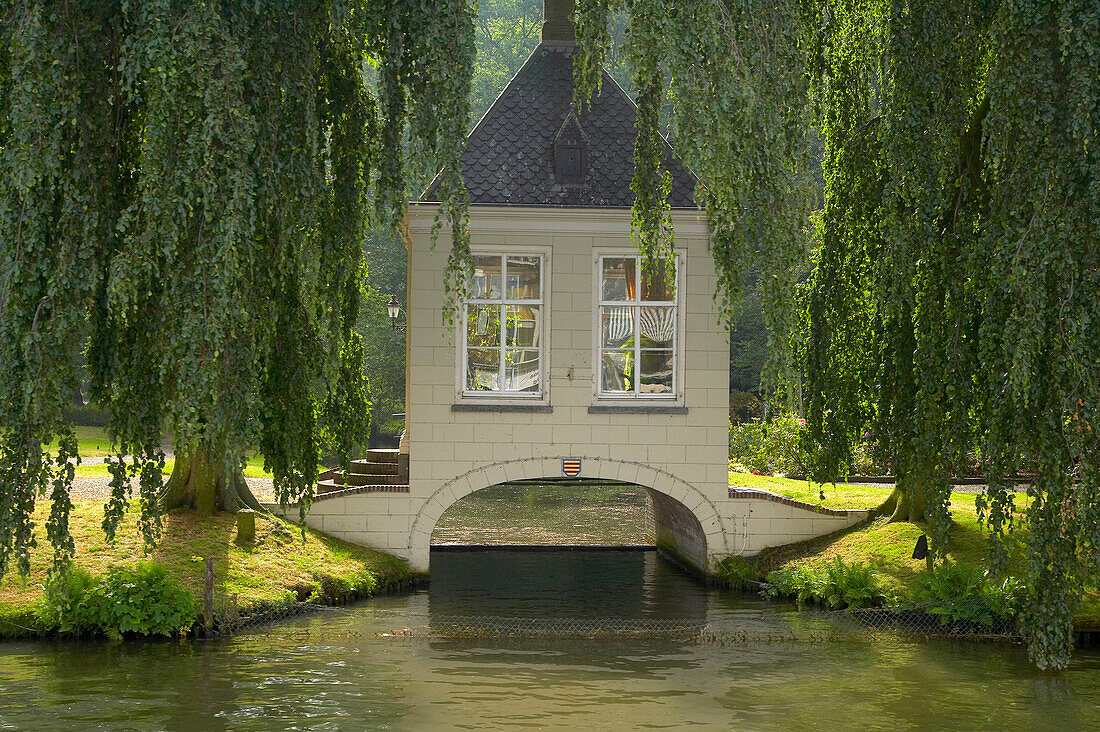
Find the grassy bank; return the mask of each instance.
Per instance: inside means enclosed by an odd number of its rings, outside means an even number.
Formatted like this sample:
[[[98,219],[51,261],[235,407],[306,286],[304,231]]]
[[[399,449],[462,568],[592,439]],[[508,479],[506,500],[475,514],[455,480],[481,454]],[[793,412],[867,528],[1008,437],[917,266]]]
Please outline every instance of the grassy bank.
[[[912,559],[913,550],[919,536],[927,530],[925,525],[906,523],[890,523],[883,517],[821,538],[764,550],[751,564],[756,579],[761,580],[772,570],[797,564],[822,566],[838,557],[848,563],[860,563],[874,567],[884,593],[889,597],[902,597],[910,591],[925,569],[925,561]],[[890,494],[892,486],[821,485],[789,479],[730,472],[730,485],[759,488],[822,507],[838,509],[869,509],[878,507]],[[955,492],[951,495],[950,509],[953,525],[950,533],[947,557],[959,565],[983,566],[987,551],[989,534],[979,526],[975,504],[976,494]],[[1077,616],[1077,625],[1083,629],[1100,629],[1100,592],[1091,587]],[[1018,534],[1011,554],[1016,575],[1022,575],[1020,543],[1025,536]],[[1023,519],[1022,509],[1026,506],[1027,494],[1016,494],[1017,519]]]
[[[159,562],[194,595],[200,609],[205,557],[214,557],[216,605],[247,611],[253,607],[277,605],[312,597],[334,599],[349,595],[369,595],[374,589],[411,578],[408,565],[398,558],[306,530],[304,538],[298,526],[270,516],[257,516],[257,540],[244,546],[236,541],[235,517],[225,514],[202,518],[191,512],[174,512],[166,516],[164,534],[155,551],[146,555],[134,516],[128,516],[113,543],[106,540],[101,527],[103,509],[100,501],[75,502],[71,516],[71,531],[77,547],[76,565],[98,576],[115,566],[131,566],[148,557]],[[12,570],[0,582],[0,637],[25,635],[29,630],[45,631],[39,613],[51,551],[43,536],[39,538],[40,546],[32,551],[30,577],[24,581]],[[45,524],[48,508],[36,510],[35,522],[40,528]]]

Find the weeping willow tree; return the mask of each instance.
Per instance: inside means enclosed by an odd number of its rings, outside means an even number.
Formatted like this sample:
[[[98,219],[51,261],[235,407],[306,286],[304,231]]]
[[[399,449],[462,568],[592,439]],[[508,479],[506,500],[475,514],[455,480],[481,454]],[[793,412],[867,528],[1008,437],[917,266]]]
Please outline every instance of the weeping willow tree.
[[[458,172],[473,55],[473,16],[466,3],[387,0],[177,0],[60,2],[11,0],[0,16],[0,574],[13,558],[25,575],[36,534],[32,516],[37,499],[47,498],[51,507],[45,533],[55,549],[55,569],[63,568],[74,553],[68,529],[69,493],[78,459],[74,434],[62,412],[74,389],[81,352],[86,349],[92,396],[106,406],[116,456],[109,460],[112,490],[103,527],[112,536],[129,502],[136,501],[145,539],[156,541],[164,508],[188,505],[205,512],[257,505],[241,475],[246,449],[260,447],[281,504],[310,503],[321,449],[331,449],[344,460],[369,430],[360,338],[354,332],[363,274],[362,245],[368,224],[400,222],[405,202],[403,148],[444,168],[443,210],[454,231],[465,231],[466,207]],[[162,435],[172,435],[176,456],[172,477],[162,485]],[[450,281],[457,282],[468,255],[458,235]],[[363,83],[373,67],[378,78],[376,94]]]
[[[1006,571],[1005,535],[1012,526],[1014,477],[1021,468],[1038,475],[1029,486],[1025,621],[1032,638],[1031,655],[1040,666],[1064,666],[1069,656],[1073,615],[1087,582],[1095,582],[1100,534],[1100,444],[1094,431],[1100,399],[1100,239],[1096,223],[1100,218],[1100,12],[1093,2],[822,3],[812,65],[814,86],[828,157],[821,260],[813,285],[808,363],[811,432],[822,448],[822,478],[843,468],[864,428],[889,447],[898,479],[894,518],[929,520],[935,553],[943,555],[948,541],[950,480],[980,461],[990,487],[978,500],[980,516],[991,531],[991,568]]]
[[[1032,657],[1040,667],[1060,667],[1069,659],[1073,616],[1086,583],[1096,582],[1100,524],[1100,228],[1100,11],[1091,0],[974,0],[951,3],[836,0],[578,0],[578,94],[585,100],[598,82],[598,65],[608,48],[611,13],[629,16],[629,53],[639,100],[635,226],[642,252],[655,256],[671,239],[664,204],[658,112],[669,96],[677,149],[706,183],[697,193],[711,223],[723,311],[729,317],[744,274],[759,265],[764,275],[764,303],[773,354],[773,377],[794,372],[795,275],[808,250],[807,215],[813,204],[806,156],[813,133],[824,140],[824,193],[808,299],[809,334],[803,350],[809,430],[817,479],[831,479],[848,472],[855,444],[872,437],[883,447],[899,479],[889,508],[895,520],[928,521],[935,554],[944,556],[949,533],[950,478],[980,463],[989,484],[977,505],[991,536],[991,570],[1007,571],[1006,535],[1013,527],[1013,478],[1021,468],[1037,474],[1028,487],[1025,620]]]

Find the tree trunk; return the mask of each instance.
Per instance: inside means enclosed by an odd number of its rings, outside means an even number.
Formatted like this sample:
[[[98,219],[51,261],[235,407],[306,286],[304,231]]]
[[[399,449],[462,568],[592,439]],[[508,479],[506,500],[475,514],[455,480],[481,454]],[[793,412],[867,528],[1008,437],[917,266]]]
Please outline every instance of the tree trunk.
[[[876,509],[877,516],[889,516],[889,522],[909,522],[914,523],[927,521],[924,502],[896,485],[894,490],[884,503]]]
[[[234,513],[243,508],[250,508],[257,511],[265,511],[252,494],[239,468],[227,474],[221,461],[213,463],[205,449],[200,447],[188,455],[177,453],[172,474],[162,490],[161,501],[164,509],[191,508],[201,515],[211,515],[219,510]]]

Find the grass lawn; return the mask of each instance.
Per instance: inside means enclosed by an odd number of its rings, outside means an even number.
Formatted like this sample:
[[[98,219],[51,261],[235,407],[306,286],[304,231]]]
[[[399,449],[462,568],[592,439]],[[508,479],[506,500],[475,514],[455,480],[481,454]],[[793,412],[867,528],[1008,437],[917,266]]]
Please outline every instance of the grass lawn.
[[[235,518],[225,513],[202,519],[192,512],[173,512],[167,516],[162,539],[151,556],[166,566],[169,572],[195,594],[200,609],[205,556],[215,558],[216,602],[230,602],[243,609],[258,603],[278,603],[307,596],[313,591],[323,594],[367,593],[374,588],[412,576],[407,563],[390,555],[364,548],[307,530],[304,539],[298,526],[267,515],[257,515],[257,540],[251,545],[236,544]],[[71,531],[77,547],[76,565],[98,575],[115,565],[130,565],[147,558],[134,515],[128,515],[114,543],[108,543],[101,529],[103,510],[101,501],[75,502],[71,516]],[[33,611],[41,596],[41,588],[52,553],[44,536],[39,536],[39,546],[31,552],[31,576],[23,581],[12,566],[0,583],[0,637],[19,631],[9,624],[26,625],[34,622]],[[43,506],[34,515],[41,534],[49,509]]]
[[[807,481],[729,471],[729,486],[763,489],[807,503],[831,509],[866,509],[875,508],[882,504],[892,491],[892,486],[859,486],[842,483],[832,484],[820,484]]]
[[[791,563],[822,564],[839,555],[847,563],[857,562],[875,566],[885,593],[900,597],[925,568],[925,560],[913,560],[911,556],[918,537],[927,530],[927,526],[908,523],[889,523],[885,517],[878,519],[837,533],[795,544],[767,549],[758,555],[755,568],[761,578],[772,570]],[[855,486],[841,483],[820,485],[789,479],[730,472],[730,485],[765,489],[800,501],[835,509],[868,509],[878,507],[890,494],[892,487]],[[949,537],[948,557],[956,563],[981,565],[986,558],[988,535],[978,524],[975,502],[976,494],[955,492],[951,496],[950,511],[954,524]],[[1082,628],[1100,629],[1100,593],[1093,589],[1087,592],[1077,617],[1077,625]],[[1021,567],[1023,536],[1017,535],[1010,553],[1013,565]],[[1017,518],[1022,520],[1027,495],[1019,492],[1016,496]],[[820,490],[825,492],[825,501],[820,498]]]
[[[78,443],[78,454],[84,458],[97,457],[104,457],[110,454],[111,443],[103,427],[75,426],[74,430]],[[57,445],[56,440],[46,446],[46,450],[52,454],[56,453]]]

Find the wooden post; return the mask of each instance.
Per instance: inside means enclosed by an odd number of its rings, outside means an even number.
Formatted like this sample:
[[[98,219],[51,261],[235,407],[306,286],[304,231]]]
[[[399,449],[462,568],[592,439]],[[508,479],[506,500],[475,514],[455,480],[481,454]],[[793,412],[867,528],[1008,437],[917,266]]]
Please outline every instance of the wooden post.
[[[204,624],[207,631],[211,630],[213,626],[213,600],[214,578],[214,561],[212,557],[206,557],[205,562],[204,605]]]

